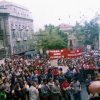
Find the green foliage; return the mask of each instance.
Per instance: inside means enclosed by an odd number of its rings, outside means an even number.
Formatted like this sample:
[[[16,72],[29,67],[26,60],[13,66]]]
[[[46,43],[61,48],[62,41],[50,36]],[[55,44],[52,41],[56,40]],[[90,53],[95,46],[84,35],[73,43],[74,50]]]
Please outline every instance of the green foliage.
[[[73,31],[78,34],[75,35],[83,35],[84,33],[84,31],[83,26],[76,22],[76,25],[73,27]]]
[[[80,23],[76,23],[75,28],[74,26],[73,30],[76,34],[76,36],[79,42],[80,42],[81,40],[82,44],[89,45],[95,45],[95,42],[98,41],[98,28],[97,19],[95,18],[91,20],[91,21],[83,23],[85,24],[83,25],[78,24]],[[83,37],[84,37],[84,39],[80,38]]]
[[[0,100],[6,100],[7,97],[5,92],[1,91],[0,92]]]
[[[39,34],[41,34],[38,38],[38,42],[37,43],[39,48],[42,48],[44,50],[48,50],[51,49],[49,50],[54,49],[60,49],[68,47],[67,46],[67,40],[68,40],[66,35],[62,32],[59,30],[59,28],[52,25],[46,25],[44,30],[40,31]]]
[[[86,40],[85,38],[84,44],[89,44],[93,45],[96,39],[97,41],[98,39],[98,25],[95,19],[92,19],[89,23],[85,23],[84,29],[84,33]]]
[[[82,37],[84,37],[84,31],[83,26],[78,23],[76,23],[76,24],[73,28],[73,32],[76,33],[75,35],[77,38],[79,44],[82,45],[84,41],[82,41]]]
[[[34,49],[34,44],[33,39],[29,39],[31,40],[27,40],[26,44],[26,46],[27,44],[30,49]]]

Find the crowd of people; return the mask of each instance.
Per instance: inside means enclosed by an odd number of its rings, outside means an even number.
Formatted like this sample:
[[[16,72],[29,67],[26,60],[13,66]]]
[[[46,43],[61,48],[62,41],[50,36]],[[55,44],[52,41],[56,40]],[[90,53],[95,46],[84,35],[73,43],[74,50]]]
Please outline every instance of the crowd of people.
[[[62,100],[62,98],[65,100],[72,100],[72,95],[74,99],[75,100],[81,100],[81,99],[82,84],[85,83],[89,95],[88,86],[93,80],[99,80],[99,74],[100,62],[100,58],[98,57],[90,57],[92,56],[86,57],[84,56],[79,58],[71,59],[66,59],[62,58],[58,59],[58,66],[61,66],[66,67],[66,71],[63,72],[63,69],[58,67],[51,66],[50,60],[39,57],[35,57],[34,59],[30,59],[25,57],[19,56],[12,56],[11,58],[7,59],[5,59],[3,64],[0,65],[0,100]]]

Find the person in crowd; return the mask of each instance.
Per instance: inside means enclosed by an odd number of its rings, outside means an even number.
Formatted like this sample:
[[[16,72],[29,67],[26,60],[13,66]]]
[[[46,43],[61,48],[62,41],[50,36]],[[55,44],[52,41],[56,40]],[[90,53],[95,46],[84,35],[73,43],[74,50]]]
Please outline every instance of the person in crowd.
[[[48,82],[50,78],[53,78],[52,71],[53,70],[49,69],[47,75],[47,80]]]
[[[39,88],[40,94],[40,100],[49,100],[50,94],[50,90],[47,84],[47,79],[43,79],[43,83],[41,87]]]
[[[14,99],[16,100],[20,100],[18,99],[23,100],[25,99],[24,90],[23,91],[24,86],[23,89],[18,82],[17,82],[14,89],[14,94],[13,92],[14,95]]]
[[[61,67],[59,70],[60,70],[59,73],[61,75],[63,75],[63,71]]]
[[[10,84],[7,78],[6,77],[3,81],[2,87],[4,92],[5,92],[7,96],[7,100],[10,100]]]
[[[73,92],[74,100],[81,100],[81,85],[79,81],[80,80],[74,79],[71,83],[71,89],[73,90],[72,94]]]
[[[56,80],[51,92],[52,92],[52,100],[61,100],[61,90],[60,85],[58,80]]]
[[[70,88],[70,84],[68,83],[67,79],[65,79],[62,84],[62,86],[61,84],[62,94],[65,100],[71,100],[70,91],[69,93]]]
[[[0,73],[0,85],[3,83],[2,76]]]
[[[91,76],[89,73],[85,82],[86,83],[86,87],[88,94],[90,94],[88,90],[88,87],[92,81]]]
[[[54,82],[52,78],[50,78],[48,84],[49,87],[52,83],[52,86],[54,86]]]
[[[7,59],[5,59],[4,63],[0,65],[0,89],[3,87],[8,99],[10,97],[7,95],[12,95],[11,99],[9,100],[19,100],[17,99],[24,100],[29,100],[26,95],[29,95],[29,98],[32,100],[36,100],[40,98],[40,100],[59,100],[64,97],[65,100],[71,100],[71,98],[70,94],[72,95],[73,93],[75,100],[77,99],[80,100],[81,86],[80,82],[81,80],[79,79],[85,80],[81,82],[83,82],[88,88],[88,84],[94,79],[87,76],[90,74],[94,77],[95,77],[95,70],[99,72],[99,67],[100,59],[97,57],[90,57],[92,56],[87,57],[83,56],[83,57],[73,59],[61,58],[58,59],[58,64],[59,64],[58,68],[54,69],[56,68],[50,64],[50,59],[43,58],[39,57],[31,58],[30,59],[23,56],[22,56],[16,55],[18,56],[14,56]],[[88,71],[90,67],[93,73],[93,74]],[[62,69],[64,68],[61,67],[59,70],[60,65],[67,68]],[[95,65],[97,69],[92,69]],[[77,79],[77,81],[75,80],[71,80],[73,79]],[[25,85],[27,82],[27,86]],[[81,76],[82,74],[82,78]]]
[[[58,78],[60,85],[60,87],[63,82],[65,78],[66,77],[62,74],[61,73],[58,77]]]
[[[5,92],[3,86],[2,88],[3,84],[2,75],[0,75],[0,100],[4,100],[7,99],[7,94]]]
[[[29,88],[27,85],[26,90],[29,91],[29,99],[32,100],[39,100],[39,91],[38,90],[35,82],[30,83],[32,84]],[[23,100],[24,100],[24,99],[23,98]]]

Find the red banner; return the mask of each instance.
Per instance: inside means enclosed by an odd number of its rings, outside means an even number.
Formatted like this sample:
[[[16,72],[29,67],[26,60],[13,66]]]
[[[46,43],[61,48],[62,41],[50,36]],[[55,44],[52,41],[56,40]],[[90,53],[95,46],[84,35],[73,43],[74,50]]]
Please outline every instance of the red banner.
[[[80,49],[76,49],[78,50],[68,52],[66,55],[66,58],[74,58],[82,56],[82,51]]]
[[[67,49],[63,49],[59,50],[49,50],[48,53],[50,59],[54,59],[63,58],[74,58],[82,56],[82,51],[80,49],[74,50],[76,51],[71,51]]]

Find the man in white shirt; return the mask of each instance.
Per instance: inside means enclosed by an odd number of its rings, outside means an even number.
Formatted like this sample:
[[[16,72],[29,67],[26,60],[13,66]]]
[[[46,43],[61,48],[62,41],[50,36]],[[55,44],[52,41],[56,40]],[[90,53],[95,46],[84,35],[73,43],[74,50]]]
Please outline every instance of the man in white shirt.
[[[36,84],[34,83],[33,82],[32,86],[28,87],[28,85],[26,88],[29,92],[29,96],[30,100],[39,100],[39,92],[37,88],[36,89]]]

